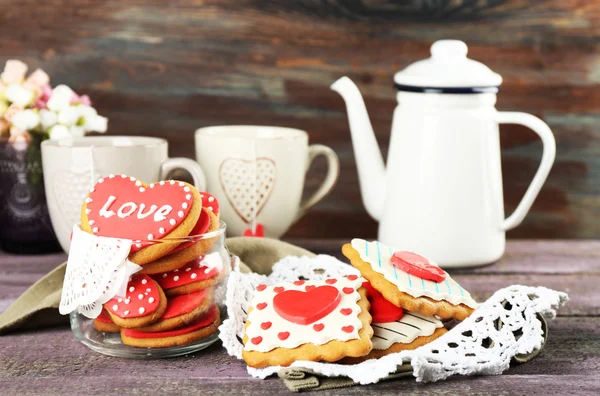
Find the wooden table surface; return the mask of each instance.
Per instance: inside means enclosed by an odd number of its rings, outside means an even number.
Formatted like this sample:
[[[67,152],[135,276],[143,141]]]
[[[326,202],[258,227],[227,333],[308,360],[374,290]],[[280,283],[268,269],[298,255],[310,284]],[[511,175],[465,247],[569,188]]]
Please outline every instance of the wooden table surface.
[[[531,362],[511,368],[502,376],[470,377],[455,377],[439,383],[420,384],[412,380],[395,381],[318,393],[344,395],[385,393],[420,394],[520,394],[529,395],[600,394],[600,288],[600,241],[509,241],[505,257],[496,264],[470,270],[452,272],[453,276],[479,301],[486,299],[497,289],[514,284],[544,286],[569,293],[570,300],[554,321],[550,321],[548,342],[542,353]],[[243,363],[229,356],[219,344],[191,356],[162,360],[135,360],[111,358],[92,352],[75,340],[67,326],[0,336],[0,394],[12,395],[131,394],[147,395],[162,394],[285,394],[287,390],[279,379],[259,380],[249,377]],[[0,253],[0,312],[4,311],[26,288],[65,259],[63,254],[40,256],[15,256]],[[317,241],[296,240],[292,242],[317,252],[338,255],[342,240]]]

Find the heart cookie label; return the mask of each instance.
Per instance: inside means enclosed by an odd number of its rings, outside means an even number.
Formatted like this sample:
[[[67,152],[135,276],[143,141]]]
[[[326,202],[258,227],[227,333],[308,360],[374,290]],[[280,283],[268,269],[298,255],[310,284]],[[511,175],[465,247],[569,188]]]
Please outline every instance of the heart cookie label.
[[[90,191],[90,195],[85,199],[84,211],[89,225],[95,235],[130,239],[135,241],[160,239],[166,236],[181,224],[188,214],[194,201],[194,196],[189,185],[183,182],[171,181],[163,181],[145,186],[142,182],[134,178],[123,175],[100,178],[98,182]],[[138,248],[141,246],[133,245]]]
[[[289,290],[279,293],[274,297],[273,302],[275,311],[283,318],[293,323],[307,325],[315,322],[329,314],[339,305],[341,298],[338,288],[327,285],[316,287],[309,291]]]

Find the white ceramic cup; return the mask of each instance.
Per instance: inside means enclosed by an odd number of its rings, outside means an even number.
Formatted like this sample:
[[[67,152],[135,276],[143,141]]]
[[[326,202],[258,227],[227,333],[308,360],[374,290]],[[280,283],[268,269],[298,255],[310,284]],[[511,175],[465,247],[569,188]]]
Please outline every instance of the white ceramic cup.
[[[101,136],[73,139],[64,139],[56,141],[47,140],[42,143],[42,160],[46,197],[52,224],[62,248],[68,252],[72,227],[79,222],[81,206],[88,191],[99,178],[112,174],[119,175],[124,174],[135,177],[145,182],[155,182],[165,179],[176,169],[183,169],[189,172],[193,179],[196,187],[202,191],[206,186],[205,177],[199,165],[194,160],[183,158],[168,158],[168,143],[164,139],[149,137],[123,136]]]
[[[308,134],[303,130],[279,127],[257,126],[218,126],[198,129],[195,136],[197,159],[206,175],[208,192],[216,196],[219,201],[221,216],[227,224],[228,235],[238,235],[260,234],[260,227],[264,229],[264,236],[279,238],[309,209],[327,195],[336,183],[339,173],[339,160],[334,151],[323,145],[308,145]],[[328,160],[328,171],[320,187],[307,199],[301,202],[306,173],[313,159],[321,154]]]

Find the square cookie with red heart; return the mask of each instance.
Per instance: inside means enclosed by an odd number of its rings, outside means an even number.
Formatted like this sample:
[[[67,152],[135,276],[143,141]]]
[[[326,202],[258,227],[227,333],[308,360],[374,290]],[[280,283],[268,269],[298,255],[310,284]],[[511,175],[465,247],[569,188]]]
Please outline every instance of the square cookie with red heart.
[[[372,348],[371,338],[373,334],[366,289],[362,287],[363,279],[354,274],[347,277],[313,281],[298,280],[292,283],[281,283],[270,286],[262,284],[257,287],[245,326],[244,347],[241,355],[249,366],[259,368],[270,366],[288,366],[296,360],[323,361],[333,362],[349,356],[354,357],[366,355]]]
[[[459,320],[465,320],[475,309],[477,304],[467,291],[462,287],[434,262],[416,253],[392,248],[377,241],[370,242],[360,239],[353,239],[350,244],[345,244],[342,249],[343,254],[348,258],[353,266],[359,270],[362,276],[368,280],[373,288],[383,295],[385,299],[396,306],[412,312],[416,312],[431,316],[435,315],[443,319],[453,318]]]

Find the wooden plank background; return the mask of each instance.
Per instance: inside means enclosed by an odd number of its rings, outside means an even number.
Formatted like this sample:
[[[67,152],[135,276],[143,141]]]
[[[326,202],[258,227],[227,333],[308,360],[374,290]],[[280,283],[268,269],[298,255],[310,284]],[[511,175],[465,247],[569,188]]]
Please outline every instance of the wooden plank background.
[[[414,61],[427,56],[431,42],[445,37],[467,41],[471,55],[505,77],[497,108],[530,112],[544,119],[554,131],[558,146],[557,160],[548,181],[523,225],[508,234],[512,237],[561,238],[600,237],[600,1],[412,0],[319,1],[315,0],[273,1],[264,0],[174,1],[13,0],[0,2],[0,59],[21,58],[33,68],[42,67],[52,76],[54,84],[63,83],[90,95],[100,113],[110,118],[109,133],[158,136],[170,139],[170,155],[193,157],[193,131],[200,126],[228,124],[267,124],[303,128],[310,133],[311,142],[330,145],[341,158],[341,177],[334,191],[288,232],[288,237],[375,237],[376,225],[362,207],[343,100],[327,87],[341,75],[351,76],[363,92],[378,139],[385,153],[396,96],[392,84],[393,73]],[[532,131],[516,126],[501,127],[506,213],[514,209],[538,166],[542,146]],[[308,189],[317,187],[325,163],[318,162],[310,172]]]

